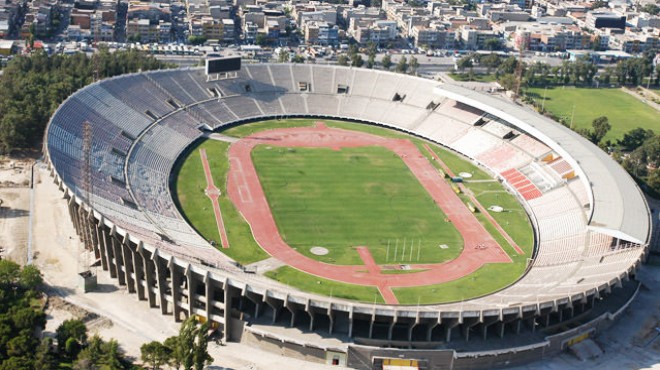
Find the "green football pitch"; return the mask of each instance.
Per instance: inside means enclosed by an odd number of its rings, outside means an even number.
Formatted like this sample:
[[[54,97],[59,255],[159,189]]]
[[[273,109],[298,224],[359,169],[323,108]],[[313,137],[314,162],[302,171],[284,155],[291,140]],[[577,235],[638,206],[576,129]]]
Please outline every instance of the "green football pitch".
[[[287,244],[312,258],[336,264],[362,264],[362,260],[352,247],[367,245],[377,264],[398,263],[436,263],[456,258],[462,249],[462,238],[452,223],[445,222],[445,215],[418,181],[399,156],[382,147],[344,148],[336,151],[328,148],[278,148],[261,145],[252,150],[252,157],[264,191],[280,232]],[[327,255],[320,257],[309,253],[310,246],[321,246],[330,250]],[[439,248],[442,243],[448,248]]]

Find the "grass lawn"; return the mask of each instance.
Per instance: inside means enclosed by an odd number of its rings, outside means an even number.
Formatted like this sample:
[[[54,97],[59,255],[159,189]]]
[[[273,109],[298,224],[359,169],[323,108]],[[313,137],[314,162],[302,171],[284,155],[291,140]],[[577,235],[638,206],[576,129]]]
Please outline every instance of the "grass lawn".
[[[229,143],[212,140],[206,140],[191,151],[178,171],[174,188],[175,200],[184,216],[202,236],[208,240],[214,240],[220,245],[220,239],[210,199],[205,195],[204,190],[207,186],[199,151],[200,147],[206,150],[215,185],[222,190],[219,201],[230,245],[228,249],[218,248],[233,259],[243,264],[247,264],[268,258],[268,254],[259,247],[252,236],[249,225],[237,211],[230,200],[226,196],[226,176],[228,169],[227,151]]]
[[[525,264],[523,259],[523,263],[505,264],[488,264],[483,266],[474,273],[459,279],[453,281],[440,284],[405,288],[394,288],[392,289],[400,304],[406,304],[411,305],[418,304],[446,303],[466,300],[489,294],[501,289],[509,285],[523,273],[525,269]]]
[[[434,263],[456,258],[462,249],[462,238],[453,225],[444,221],[445,215],[399,157],[387,149],[379,147],[345,148],[338,151],[327,148],[279,148],[259,145],[252,152],[252,157],[279,230],[286,242],[302,254],[321,261],[338,264],[363,264],[354,246],[368,246],[377,264],[404,262]],[[308,251],[313,246],[327,247],[330,253],[324,256],[315,256]],[[441,244],[449,245],[448,249],[437,248]],[[398,256],[394,261],[395,248]]]
[[[600,116],[607,116],[612,127],[604,140],[614,140],[622,138],[625,133],[637,127],[660,132],[660,113],[631,96],[615,88],[596,89],[567,87],[566,88],[556,87],[546,89],[540,88],[532,88],[527,91],[534,94],[535,99],[541,102],[545,93],[545,108],[558,117],[567,117],[569,123],[573,114],[574,128],[591,128],[591,121]]]
[[[384,300],[376,287],[355,285],[343,283],[317,277],[300,271],[288,266],[284,266],[274,270],[266,272],[265,276],[303,291],[315,293],[322,295],[370,303],[384,303]]]

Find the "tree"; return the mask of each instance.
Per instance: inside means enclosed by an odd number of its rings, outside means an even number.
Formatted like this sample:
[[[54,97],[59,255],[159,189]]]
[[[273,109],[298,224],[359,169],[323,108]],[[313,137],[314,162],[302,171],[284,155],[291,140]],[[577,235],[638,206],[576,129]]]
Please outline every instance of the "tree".
[[[205,365],[210,364],[213,360],[213,359],[208,352],[208,335],[209,323],[207,320],[205,323],[199,326],[196,330],[196,341],[193,353],[194,365],[194,370],[203,370]]]
[[[151,369],[155,370],[159,369],[161,365],[167,364],[170,360],[172,355],[171,349],[161,343],[157,341],[153,341],[148,343],[143,344],[140,348],[142,361],[146,363],[151,364]]]
[[[46,322],[45,313],[34,310],[32,307],[23,307],[21,308],[16,308],[10,316],[14,329],[19,331],[24,330],[32,330],[36,327],[44,327]]]
[[[500,63],[497,69],[498,74],[511,74],[515,73],[516,70],[519,62],[516,57],[510,56]]]
[[[82,349],[82,344],[74,338],[70,337],[66,339],[63,351],[62,350],[62,355],[70,359],[76,359]]]
[[[361,55],[356,53],[351,56],[351,66],[357,67],[361,67],[364,63],[364,62]]]
[[[194,45],[200,45],[204,44],[207,40],[204,36],[196,36],[192,35],[188,37],[188,43]]]
[[[605,0],[597,0],[593,2],[591,6],[591,9],[596,9],[606,7],[608,7],[608,2]]]
[[[485,48],[491,51],[500,50],[502,47],[502,43],[500,39],[496,38],[489,38],[491,39],[487,39],[484,43]]]
[[[305,61],[304,57],[301,55],[297,54],[293,56],[292,62],[295,63],[304,63]]]
[[[414,57],[411,57],[409,64],[411,74],[416,74],[417,70],[419,67],[419,63],[416,57],[412,56]]]
[[[160,353],[165,351],[169,351],[171,363],[175,368],[183,367],[184,370],[190,370],[194,369],[199,370],[203,369],[204,365],[214,361],[208,352],[208,330],[209,326],[208,322],[202,325],[198,325],[194,316],[191,316],[182,323],[179,332],[178,336],[167,338],[163,344],[164,349],[155,344],[149,343],[147,347],[143,346],[141,349],[143,360],[145,360],[145,354],[153,365],[156,352]]]
[[[341,55],[340,54],[337,60],[337,64],[341,66],[348,66],[349,60],[348,56],[344,54]]]
[[[487,73],[489,74],[491,73],[491,69],[496,68],[497,68],[500,63],[500,59],[499,55],[492,53],[481,57],[480,61],[480,65],[487,67]]]
[[[102,355],[101,360],[101,364],[111,369],[119,369],[127,367],[128,363],[121,351],[118,343],[114,338],[106,342],[102,342],[101,347],[101,351]]]
[[[648,13],[652,15],[658,15],[660,12],[660,6],[657,5],[652,3],[647,3],[642,7],[641,11]]]
[[[278,55],[278,62],[280,63],[284,63],[289,61],[289,52],[287,49],[283,48],[281,48]]]
[[[606,116],[602,116],[597,118],[592,121],[592,129],[593,129],[591,137],[591,141],[595,144],[599,144],[603,138],[604,138],[611,128],[608,118]]]
[[[389,54],[385,54],[381,60],[381,64],[385,70],[389,70],[390,69],[392,65],[391,57]]]
[[[267,45],[269,40],[268,41],[267,35],[262,33],[258,33],[255,39],[255,44],[258,45],[263,46]]]
[[[68,355],[73,359],[77,356],[80,349],[87,339],[87,329],[85,325],[81,320],[75,319],[71,319],[69,320],[65,320],[56,330],[56,338],[58,346],[58,353]]]
[[[184,370],[191,370],[194,364],[195,332],[196,324],[195,319],[192,315],[184,321],[180,328],[177,343],[181,357],[181,363]]]
[[[183,354],[182,353],[181,348],[178,341],[178,336],[173,336],[167,338],[162,344],[169,350],[170,354],[170,360],[172,365],[177,369],[179,369],[182,363]]]
[[[40,147],[46,125],[55,109],[73,92],[94,81],[95,77],[95,63],[98,67],[98,78],[105,78],[125,73],[163,68],[170,65],[159,61],[153,57],[135,50],[110,53],[101,47],[91,58],[83,53],[68,55],[57,54],[50,56],[44,52],[36,51],[28,55],[15,56],[8,64],[0,78],[0,153],[4,154],[18,148]]]
[[[645,141],[655,136],[653,130],[647,130],[638,127],[624,134],[622,139],[618,140],[617,144],[625,151],[629,152],[634,150],[643,145]]]
[[[18,336],[16,336],[7,342],[7,355],[13,357],[29,357],[33,350],[35,346],[35,340],[28,329],[27,331],[21,331]]]
[[[472,68],[473,66],[473,60],[472,62],[473,57],[472,55],[468,55],[459,59],[456,63],[456,67],[461,71],[462,71],[467,68]]]
[[[515,90],[516,84],[516,77],[512,74],[505,74],[501,76],[500,76],[498,80],[498,83],[506,90],[512,91]]]
[[[100,364],[103,353],[102,349],[103,341],[98,335],[95,335],[90,338],[85,347],[85,348],[81,350],[77,357],[76,363],[79,368],[90,368],[98,366]]]
[[[397,73],[405,73],[407,70],[409,66],[407,60],[405,56],[402,56],[398,63],[397,64],[395,69]]]
[[[4,286],[13,285],[17,280],[20,275],[20,266],[12,261],[8,260],[0,260],[0,285]]]
[[[34,370],[49,370],[57,368],[58,362],[55,356],[52,351],[52,339],[48,338],[44,338],[40,343],[35,352]]]
[[[369,55],[367,60],[366,67],[369,69],[373,69],[376,64],[375,57],[376,56],[370,55]]]
[[[18,278],[19,279],[19,283],[24,289],[29,290],[33,290],[43,282],[43,279],[40,272],[38,268],[33,265],[26,265],[21,271]]]

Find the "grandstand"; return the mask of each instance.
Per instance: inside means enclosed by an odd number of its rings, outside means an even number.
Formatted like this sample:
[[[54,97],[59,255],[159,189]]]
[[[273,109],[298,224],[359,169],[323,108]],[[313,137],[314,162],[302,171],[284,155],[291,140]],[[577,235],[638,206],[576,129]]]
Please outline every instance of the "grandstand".
[[[564,348],[566,340],[594,330],[596,317],[577,331],[556,329],[560,324],[603,311],[597,319],[604,323],[618,315],[637,285],[630,278],[646,254],[650,233],[650,214],[641,191],[623,169],[598,148],[566,128],[521,107],[497,98],[435,81],[374,70],[298,64],[243,65],[236,78],[208,81],[202,69],[181,69],[125,75],[97,82],[76,92],[59,107],[49,123],[44,144],[52,174],[66,197],[74,225],[80,233],[85,226],[93,229],[95,251],[102,267],[140,299],[178,320],[189,315],[200,315],[220,324],[226,340],[240,340],[244,323],[265,319],[279,327],[303,327],[307,332],[322,331],[343,343],[331,348],[304,338],[301,343],[273,340],[255,329],[248,330],[254,341],[306,354],[312,360],[325,362],[324,355],[340,353],[350,366],[367,368],[380,347],[398,347],[402,356],[415,356],[405,348],[424,348],[429,366],[446,360],[448,351],[454,351],[452,363],[467,366],[504,366],[483,358],[493,356],[509,364],[536,359]],[[537,246],[526,274],[516,283],[498,292],[467,301],[439,305],[399,306],[360,303],[301,292],[244,270],[204,240],[182,217],[170,193],[170,175],[178,157],[207,132],[255,120],[283,117],[311,117],[343,119],[399,129],[445,146],[473,160],[503,182],[524,205],[535,228]],[[90,122],[93,132],[92,159],[93,210],[83,188],[82,122]],[[513,346],[501,338],[531,334],[529,347]],[[492,351],[468,350],[465,343],[477,340]],[[555,334],[538,339],[537,330],[552,329]],[[607,302],[624,302],[611,309]],[[450,343],[461,342],[458,352]]]

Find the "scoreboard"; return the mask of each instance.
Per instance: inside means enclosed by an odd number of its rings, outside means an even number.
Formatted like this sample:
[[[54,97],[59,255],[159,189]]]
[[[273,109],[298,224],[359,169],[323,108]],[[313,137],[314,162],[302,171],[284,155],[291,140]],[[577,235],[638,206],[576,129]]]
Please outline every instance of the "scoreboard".
[[[241,57],[223,57],[219,58],[206,59],[206,75],[232,72],[236,72],[240,70],[241,66]]]

